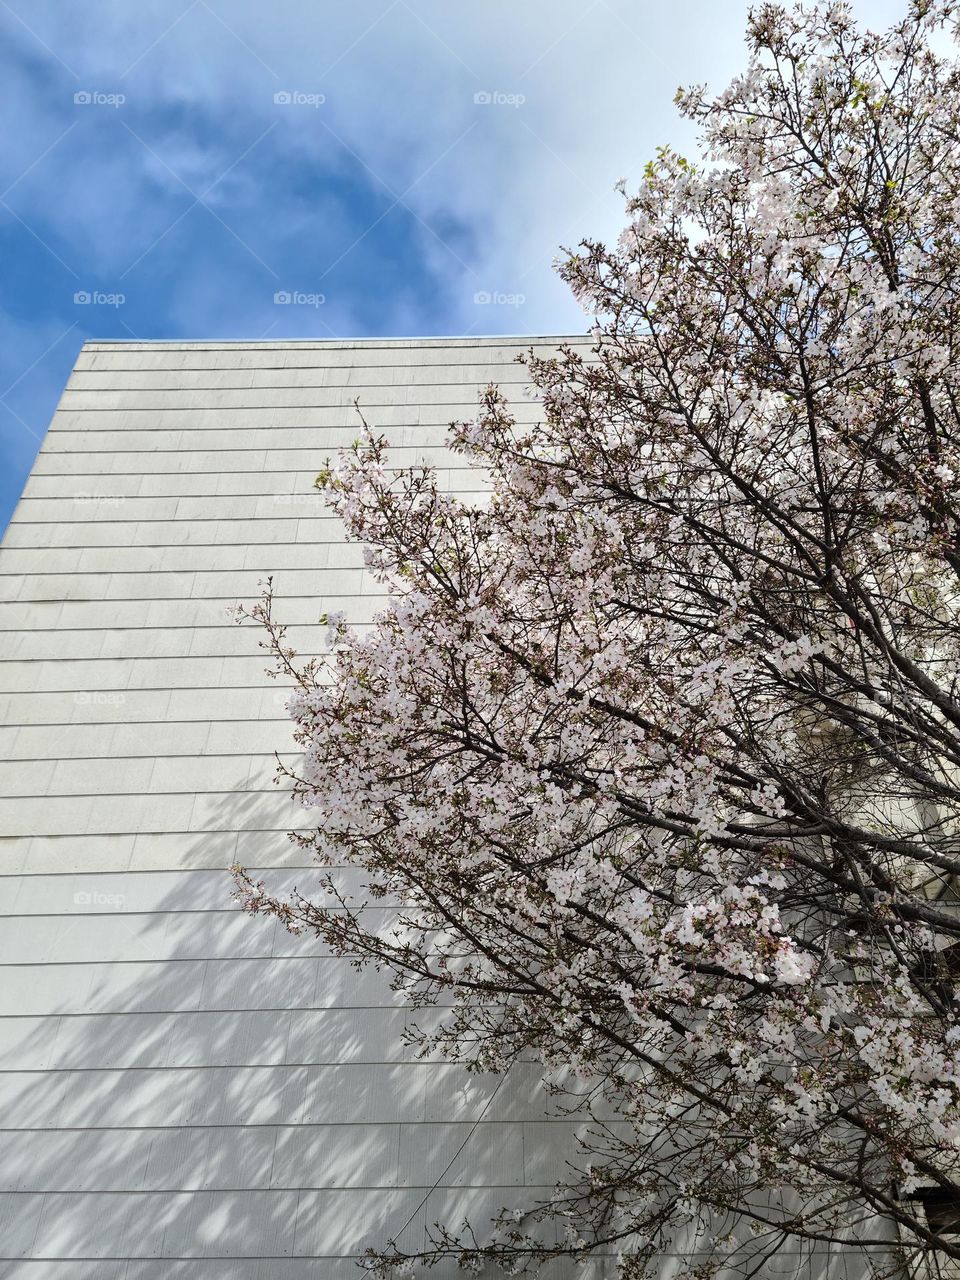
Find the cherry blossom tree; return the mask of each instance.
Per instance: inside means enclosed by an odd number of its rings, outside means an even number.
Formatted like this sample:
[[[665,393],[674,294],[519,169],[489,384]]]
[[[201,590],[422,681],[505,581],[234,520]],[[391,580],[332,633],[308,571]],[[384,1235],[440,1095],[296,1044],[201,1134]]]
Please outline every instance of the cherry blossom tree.
[[[497,388],[485,391],[476,421],[451,427],[450,447],[490,476],[489,494],[469,502],[442,492],[431,469],[393,472],[384,441],[371,430],[317,480],[392,599],[363,633],[330,619],[331,655],[300,665],[273,613],[270,589],[250,614],[266,626],[305,755],[292,783],[317,830],[297,837],[328,869],[320,896],[278,899],[237,869],[245,905],[317,934],[337,951],[386,968],[414,1004],[443,1006],[416,1040],[470,1068],[501,1073],[534,1054],[563,1107],[588,1122],[581,1159],[548,1201],[490,1224],[439,1224],[421,1261],[498,1262],[516,1272],[555,1257],[619,1251],[623,1276],[644,1276],[672,1241],[698,1253],[685,1274],[707,1275],[736,1252],[748,1268],[785,1246],[856,1247],[885,1275],[906,1260],[960,1259],[960,917],[955,906],[960,847],[960,70],[940,49],[955,24],[952,2],[914,0],[905,19],[882,36],[859,29],[845,3],[756,8],[749,19],[749,68],[718,97],[681,90],[678,105],[703,131],[696,166],[666,147],[648,167],[615,248],[585,242],[559,269],[595,322],[592,346],[524,360],[542,404],[539,423],[521,427]],[[373,929],[361,908],[373,897],[403,904],[390,929]],[[374,1269],[409,1262],[401,1245],[379,1242]],[[361,868],[368,891],[348,896],[338,866]]]

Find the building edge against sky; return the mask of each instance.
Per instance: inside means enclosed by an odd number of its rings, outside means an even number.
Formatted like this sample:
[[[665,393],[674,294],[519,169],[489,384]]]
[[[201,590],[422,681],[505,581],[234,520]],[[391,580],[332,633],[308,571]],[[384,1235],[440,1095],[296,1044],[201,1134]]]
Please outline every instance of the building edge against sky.
[[[550,351],[560,337],[307,342],[94,342],[84,345],[0,550],[3,843],[0,877],[0,1276],[5,1280],[333,1280],[356,1275],[355,1255],[394,1236],[413,1249],[434,1220],[487,1222],[498,1209],[542,1198],[561,1174],[576,1126],[551,1114],[533,1063],[515,1068],[504,1087],[441,1062],[412,1061],[400,1039],[411,1012],[395,999],[386,981],[234,907],[227,867],[236,860],[263,870],[270,886],[310,888],[311,871],[283,834],[302,817],[273,783],[273,751],[292,749],[283,688],[267,679],[255,629],[233,624],[227,608],[256,598],[262,578],[273,574],[278,612],[300,653],[319,649],[321,612],[342,610],[350,622],[369,622],[382,598],[312,484],[325,458],[357,435],[355,402],[394,446],[394,462],[435,461],[452,492],[478,491],[484,480],[443,450],[447,422],[473,415],[481,387],[499,382],[523,422],[539,413],[515,356],[532,344]],[[575,1270],[582,1280],[611,1274],[613,1259]],[[829,1275],[846,1275],[851,1258],[833,1258]]]

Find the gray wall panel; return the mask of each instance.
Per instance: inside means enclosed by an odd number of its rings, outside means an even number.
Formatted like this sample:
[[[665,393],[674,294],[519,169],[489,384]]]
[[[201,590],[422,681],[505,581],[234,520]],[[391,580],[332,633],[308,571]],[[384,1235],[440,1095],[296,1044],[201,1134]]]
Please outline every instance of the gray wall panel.
[[[4,818],[0,852],[0,1280],[344,1280],[357,1274],[352,1254],[403,1227],[405,1243],[422,1241],[425,1221],[472,1205],[480,1219],[553,1179],[548,1172],[571,1146],[574,1126],[551,1120],[535,1066],[520,1066],[503,1085],[444,1063],[414,1060],[401,1032],[432,1015],[405,1008],[383,976],[324,953],[320,944],[235,909],[227,867],[235,858],[262,869],[272,887],[309,889],[316,876],[284,834],[306,816],[272,785],[274,750],[293,751],[284,690],[267,680],[256,629],[231,624],[228,606],[256,599],[261,577],[274,573],[279,610],[304,654],[322,648],[321,611],[340,609],[357,625],[369,624],[383,599],[312,484],[325,458],[358,435],[355,397],[392,442],[396,464],[432,457],[444,490],[478,492],[484,478],[442,452],[446,422],[473,416],[482,385],[500,380],[525,423],[539,415],[513,359],[526,341],[469,339],[413,342],[87,344],[81,354],[0,552],[0,747]],[[395,909],[384,905],[370,915],[387,921]]]

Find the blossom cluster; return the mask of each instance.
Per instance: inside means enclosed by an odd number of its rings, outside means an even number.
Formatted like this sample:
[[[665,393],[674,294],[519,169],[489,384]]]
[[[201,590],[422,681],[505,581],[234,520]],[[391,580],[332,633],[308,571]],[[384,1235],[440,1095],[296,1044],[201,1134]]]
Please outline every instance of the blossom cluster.
[[[444,494],[430,469],[393,473],[384,441],[368,428],[320,484],[392,600],[366,633],[332,622],[329,661],[299,672],[291,709],[305,754],[293,786],[317,831],[312,843],[329,868],[325,901],[279,901],[248,884],[247,905],[315,930],[340,951],[388,965],[414,1004],[442,999],[447,1013],[418,1042],[477,1069],[501,1071],[534,1052],[570,1106],[590,1115],[600,1081],[623,1123],[594,1134],[582,1174],[521,1224],[508,1217],[487,1243],[441,1231],[433,1252],[508,1265],[621,1247],[625,1276],[696,1221],[750,1223],[765,1246],[790,1234],[831,1244],[853,1232],[864,1249],[960,1252],[930,1227],[913,1191],[930,1184],[960,1195],[960,1021],[954,987],[960,919],[953,905],[960,862],[960,520],[956,484],[960,471],[960,71],[930,45],[953,6],[929,0],[884,36],[858,31],[845,4],[758,9],[751,20],[752,64],[719,98],[694,89],[678,101],[703,130],[703,165],[663,149],[627,202],[627,225],[613,249],[588,242],[561,269],[595,323],[595,345],[525,362],[544,409],[537,425],[520,426],[497,388],[485,391],[476,420],[452,426],[449,445],[490,477],[482,502]],[[362,868],[372,895],[405,904],[377,931],[337,877],[342,863]],[[560,1216],[571,1228],[559,1245],[537,1227]],[[276,637],[268,600],[258,613]]]

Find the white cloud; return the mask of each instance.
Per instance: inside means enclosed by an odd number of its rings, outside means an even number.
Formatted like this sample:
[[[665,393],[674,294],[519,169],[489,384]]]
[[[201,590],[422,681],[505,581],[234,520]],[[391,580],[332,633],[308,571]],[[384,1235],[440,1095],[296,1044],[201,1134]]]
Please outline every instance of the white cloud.
[[[693,150],[693,136],[672,105],[677,84],[706,81],[719,89],[742,66],[747,0],[489,0],[473,5],[437,0],[144,0],[100,0],[92,7],[45,0],[11,0],[3,7],[5,87],[16,127],[7,130],[0,188],[16,180],[9,205],[51,251],[46,303],[21,322],[23,342],[0,356],[0,370],[18,376],[17,360],[74,317],[62,305],[74,288],[116,284],[151,309],[150,332],[167,336],[256,336],[273,321],[272,291],[284,287],[327,290],[331,298],[321,313],[288,310],[274,336],[359,332],[563,332],[586,324],[551,267],[560,245],[616,236],[622,215],[615,180],[634,181],[661,142]],[[885,25],[902,9],[894,0],[861,0],[855,11],[874,25]],[[121,107],[73,104],[77,90],[126,96]],[[280,91],[326,97],[320,106],[274,103]],[[34,374],[38,397],[51,399],[43,368]],[[475,304],[477,293],[506,296],[506,302]],[[392,259],[382,231],[397,237]],[[207,204],[190,210],[194,192]]]
[[[275,126],[257,150],[333,177],[329,166],[353,159],[375,189],[382,183],[422,220],[422,266],[463,284],[454,294],[469,300],[477,289],[525,295],[524,324],[561,329],[580,319],[552,280],[550,264],[560,244],[616,234],[621,206],[612,186],[620,175],[634,180],[657,145],[670,139],[691,147],[691,134],[671,104],[677,83],[706,80],[720,87],[743,61],[742,38],[747,5],[739,0],[681,0],[670,5],[626,0],[488,0],[482,5],[451,5],[448,0],[362,0],[354,4],[243,0],[149,0],[134,7],[121,0],[103,0],[93,9],[40,0],[26,17],[37,36],[14,30],[22,50],[51,61],[44,44],[76,72],[80,87],[127,94],[120,118],[140,121],[144,110],[176,119],[174,132],[145,138],[154,152],[122,149],[96,157],[95,183],[84,187],[77,169],[59,155],[55,170],[66,191],[58,226],[88,254],[98,255],[97,237],[115,247],[123,224],[135,220],[146,242],[162,229],[151,213],[158,192],[185,194],[174,172],[195,192],[207,188],[266,127]],[[209,200],[228,221],[231,206],[250,197],[242,161],[211,193]],[[473,229],[471,257],[443,249],[449,221]],[[274,105],[279,90],[326,95],[323,107]],[[896,14],[890,0],[860,4],[860,14],[877,24]],[[57,127],[48,101],[39,102],[37,146]],[[468,300],[450,322],[468,327],[475,320]],[[488,105],[473,102],[477,92],[495,97]]]

